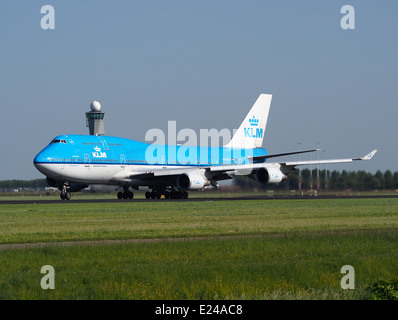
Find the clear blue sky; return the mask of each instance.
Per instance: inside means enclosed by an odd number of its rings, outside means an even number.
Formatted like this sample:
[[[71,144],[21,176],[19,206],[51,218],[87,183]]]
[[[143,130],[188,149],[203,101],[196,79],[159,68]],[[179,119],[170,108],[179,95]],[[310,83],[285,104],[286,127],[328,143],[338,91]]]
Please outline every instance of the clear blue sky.
[[[321,147],[327,149],[329,158],[362,156],[376,147],[379,151],[371,162],[329,166],[330,170],[398,171],[397,129],[398,109],[398,42],[398,4],[397,0],[319,1],[242,1],[225,0],[99,1],[16,1],[0,1],[0,132],[1,136],[0,179],[30,179],[43,177],[32,165],[33,157],[55,136],[61,134],[88,134],[84,113],[95,98],[101,103],[105,116],[106,134],[144,141],[146,131],[152,128],[166,129],[168,120],[177,120],[177,130],[190,127],[198,132],[202,128],[237,128],[260,93],[272,93],[273,97],[264,145],[271,153],[295,151],[301,141],[301,148],[313,148],[318,140]],[[351,4],[355,10],[355,30],[343,30],[340,25],[342,5]],[[48,4],[55,8],[55,30],[41,30],[41,7]]]

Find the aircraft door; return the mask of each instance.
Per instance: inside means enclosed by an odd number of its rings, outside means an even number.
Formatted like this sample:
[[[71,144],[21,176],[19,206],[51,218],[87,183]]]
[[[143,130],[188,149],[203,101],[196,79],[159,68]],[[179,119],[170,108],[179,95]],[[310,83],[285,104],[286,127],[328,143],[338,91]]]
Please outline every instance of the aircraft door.
[[[103,146],[104,150],[109,150],[109,147],[106,141],[103,137],[99,136],[96,137],[101,141],[101,142]]]
[[[161,158],[163,168],[166,168],[167,165],[165,156],[163,154]]]
[[[90,167],[90,157],[88,153],[85,153],[84,156],[84,166],[89,169]]]
[[[125,168],[126,160],[125,156],[126,155],[122,154],[120,156],[121,166],[122,170],[123,169]]]

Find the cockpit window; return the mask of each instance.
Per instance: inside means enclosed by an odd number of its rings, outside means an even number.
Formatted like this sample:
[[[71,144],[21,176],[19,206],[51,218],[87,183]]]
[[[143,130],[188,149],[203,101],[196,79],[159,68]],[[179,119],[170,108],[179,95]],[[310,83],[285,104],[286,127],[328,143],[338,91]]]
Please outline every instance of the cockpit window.
[[[66,140],[60,139],[54,139],[50,142],[53,143],[62,143],[66,144],[67,143]]]

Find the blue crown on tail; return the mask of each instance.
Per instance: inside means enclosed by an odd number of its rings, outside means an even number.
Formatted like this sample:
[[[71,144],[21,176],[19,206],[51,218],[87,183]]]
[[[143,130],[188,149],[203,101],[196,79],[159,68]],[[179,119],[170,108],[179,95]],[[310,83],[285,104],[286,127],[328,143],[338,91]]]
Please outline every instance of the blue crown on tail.
[[[249,119],[250,125],[253,126],[258,126],[259,120],[260,119],[257,119],[254,115],[252,119]]]

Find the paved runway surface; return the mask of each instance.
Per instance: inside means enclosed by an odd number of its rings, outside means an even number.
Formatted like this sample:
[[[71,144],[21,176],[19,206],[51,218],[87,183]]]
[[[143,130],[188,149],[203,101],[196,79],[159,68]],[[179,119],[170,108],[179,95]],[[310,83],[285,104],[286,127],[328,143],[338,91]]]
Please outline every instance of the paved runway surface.
[[[18,200],[0,200],[0,205],[11,204],[48,204],[71,203],[121,203],[126,202],[130,203],[139,202],[187,202],[210,201],[226,201],[249,200],[308,200],[331,199],[355,199],[390,198],[397,198],[398,200],[398,195],[386,195],[364,196],[294,196],[263,196],[254,196],[218,198],[200,198],[178,199],[148,199],[150,200],[144,199],[120,200],[118,199],[95,199],[65,200]]]

